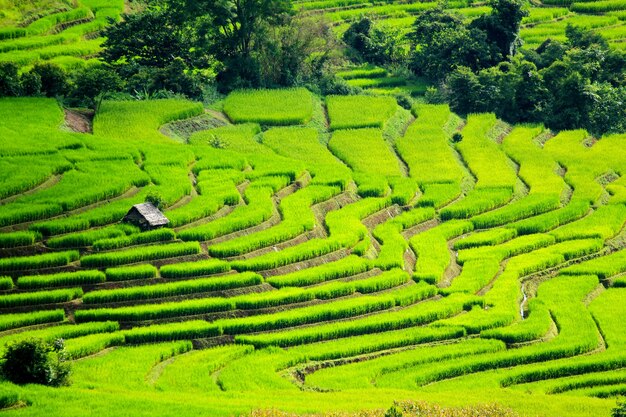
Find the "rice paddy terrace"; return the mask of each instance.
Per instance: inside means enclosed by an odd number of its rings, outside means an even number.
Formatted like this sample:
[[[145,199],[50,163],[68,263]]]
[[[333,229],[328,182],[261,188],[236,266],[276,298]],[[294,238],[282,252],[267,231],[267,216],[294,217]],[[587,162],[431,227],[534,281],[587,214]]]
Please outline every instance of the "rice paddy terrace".
[[[26,71],[36,62],[53,62],[67,69],[72,69],[91,64],[100,51],[103,40],[101,32],[109,23],[109,19],[119,21],[123,12],[132,12],[135,3],[122,0],[3,0],[0,4],[0,62],[13,62]],[[531,2],[530,15],[522,21],[521,37],[527,48],[536,48],[548,38],[564,41],[566,24],[589,28],[603,35],[613,47],[623,49],[626,45],[626,0],[581,1],[561,0],[546,0],[542,2]],[[323,15],[335,28],[338,34],[343,33],[351,23],[364,16],[369,16],[401,32],[409,32],[416,13],[436,6],[438,2],[395,0],[391,1],[365,0],[294,0],[294,9],[305,15]],[[356,70],[349,68],[343,74],[350,84],[382,93],[410,92],[416,95],[425,92],[426,84],[420,80],[408,80],[400,74],[391,74],[381,68],[366,68]],[[470,20],[490,11],[485,2],[466,0],[449,1],[447,6]]]
[[[387,408],[393,400],[420,399],[451,405],[499,402],[525,416],[608,416],[617,396],[626,393],[626,158],[624,134],[593,139],[584,131],[551,132],[535,126],[510,126],[485,113],[461,119],[443,105],[419,105],[407,112],[389,97],[314,97],[305,90],[237,91],[226,98],[222,114],[185,100],[103,102],[93,122],[93,134],[76,133],[64,126],[64,113],[52,98],[0,99],[0,345],[27,338],[64,339],[73,367],[71,387],[18,386],[0,381],[0,403],[11,406],[4,414],[21,416],[148,415],[236,415],[265,407],[302,412]],[[145,232],[119,221],[131,207],[149,197],[159,197],[170,226]],[[198,131],[189,128],[199,118],[213,118],[215,128]],[[455,132],[462,133],[462,141],[450,140]]]

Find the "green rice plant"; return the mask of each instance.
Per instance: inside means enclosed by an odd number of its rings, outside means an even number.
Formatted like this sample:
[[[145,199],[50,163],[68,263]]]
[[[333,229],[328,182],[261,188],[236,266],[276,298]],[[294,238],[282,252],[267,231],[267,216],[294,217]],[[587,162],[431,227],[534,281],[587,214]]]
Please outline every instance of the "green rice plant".
[[[380,275],[365,279],[359,280],[353,282],[356,291],[362,294],[366,294],[380,291],[396,287],[406,283],[410,280],[409,275],[401,269],[392,269],[392,270],[384,272]]]
[[[160,245],[141,247],[119,251],[102,253],[83,256],[81,259],[81,266],[88,267],[104,267],[113,266],[159,259],[163,259],[182,256],[197,254],[202,251],[198,242],[185,242],[183,243],[175,243]]]
[[[258,348],[262,348],[270,346],[279,346],[283,347],[294,346],[368,334],[384,333],[398,329],[416,326],[428,322],[434,317],[447,317],[446,306],[442,306],[440,312],[429,311],[425,304],[421,304],[421,312],[416,308],[410,313],[403,314],[385,313],[377,314],[375,317],[383,321],[383,325],[379,326],[372,320],[367,318],[353,320],[346,322],[339,322],[317,325],[298,329],[254,335],[239,335],[234,338],[237,343],[251,344]],[[431,342],[465,334],[461,328],[425,328],[412,329],[410,339],[415,344]],[[399,346],[408,341],[400,341],[394,340],[389,344]],[[315,357],[319,355],[310,349],[306,349]],[[380,342],[375,348],[381,348]],[[385,324],[391,326],[386,329]]]
[[[559,273],[563,275],[596,275],[603,280],[616,275],[626,272],[626,250],[621,250],[611,254],[593,259],[561,269]]]
[[[429,207],[440,208],[458,198],[461,194],[461,186],[457,183],[433,183],[429,184],[425,184],[421,186],[423,193],[417,203],[417,207]]]
[[[173,99],[166,99],[162,100],[128,101],[102,101],[93,123],[93,129],[94,135],[106,137],[125,149],[129,137],[133,137],[133,144],[141,145],[145,151],[145,159],[149,164],[179,165],[187,158],[193,159],[192,153],[159,132],[159,128],[168,122],[200,115],[204,112],[202,104],[185,100]]]
[[[16,195],[34,188],[43,183],[54,175],[58,175],[72,168],[72,164],[66,160],[60,160],[53,155],[41,155],[19,156],[5,157],[0,160],[0,178],[3,182],[3,187],[0,191],[0,197],[3,198]],[[29,147],[25,143],[21,149]],[[43,112],[46,108],[42,105]]]
[[[21,231],[17,232],[6,233],[0,234],[0,248],[12,248],[25,246],[29,246],[34,244],[38,237],[36,233],[29,231]]]
[[[392,177],[388,179],[388,180],[392,190],[391,198],[393,203],[402,206],[408,206],[413,200],[419,192],[419,188],[416,181],[410,178],[402,177]]]
[[[622,276],[615,279],[613,281],[612,286],[616,288],[625,288],[626,286],[626,277]]]
[[[192,193],[192,185],[188,177],[188,168],[185,166],[153,164],[144,164],[143,169],[150,177],[152,182],[156,185],[161,201],[161,205],[165,208],[169,207]]]
[[[192,350],[193,346],[190,340],[183,341],[159,343],[142,346],[121,346],[99,355],[75,362],[73,368],[73,376],[76,386],[89,387],[96,390],[105,389],[122,389],[129,392],[149,387],[146,377],[155,366],[164,367],[176,357]]]
[[[208,247],[208,251],[211,256],[220,257],[236,256],[289,240],[318,226],[311,208],[312,205],[328,200],[340,192],[340,188],[320,185],[311,185],[297,191],[281,200],[279,208],[282,219],[281,223],[271,228],[216,244]]]
[[[426,184],[460,183],[463,175],[461,168],[453,153],[448,141],[448,137],[444,130],[444,126],[449,121],[451,114],[447,105],[424,105],[420,104],[413,108],[413,113],[417,119],[409,127],[404,136],[396,140],[395,145],[400,156],[408,164],[410,176],[416,179],[422,187]]]
[[[0,296],[0,308],[4,308],[39,305],[46,304],[51,304],[67,302],[79,298],[84,294],[81,288],[72,288],[70,289],[64,289],[35,292],[20,293],[4,295]]]
[[[218,210],[227,205],[233,206],[239,204],[241,197],[234,183],[228,181],[220,182],[207,180],[198,182],[197,187],[202,194],[196,196],[188,203],[182,206],[166,211],[165,214],[169,220],[169,227],[179,227],[215,214]],[[200,179],[206,171],[200,171]]]
[[[78,259],[79,255],[78,251],[67,251],[63,252],[55,252],[39,255],[16,257],[11,257],[0,259],[0,272],[9,272],[25,270],[40,269],[64,266]]]
[[[48,236],[80,231],[86,230],[92,227],[102,226],[117,222],[124,217],[132,205],[144,202],[147,195],[151,187],[146,187],[137,194],[127,199],[121,199],[107,203],[107,204],[72,216],[33,224],[30,229]]]
[[[173,282],[170,283],[131,287],[117,289],[93,291],[88,293],[83,296],[83,303],[88,304],[97,304],[138,300],[143,300],[194,294],[207,292],[224,290],[262,284],[262,277],[254,273],[244,273],[235,275],[228,275],[220,277]]]
[[[356,291],[355,285],[351,282],[336,281],[308,289],[306,292],[312,294],[315,299],[324,300],[328,300],[345,296],[353,295]]]
[[[138,327],[122,332],[126,342],[130,344],[151,343],[180,340],[186,340],[211,337],[218,336],[222,333],[220,328],[203,320],[196,320],[179,323],[175,323]]]
[[[512,223],[505,227],[515,229],[519,235],[535,233],[542,233],[547,232],[569,222],[582,218],[588,212],[590,207],[587,202],[579,201],[574,201],[562,208]]]
[[[26,27],[28,33],[33,35],[42,34],[51,31],[56,26],[62,23],[84,19],[93,18],[93,13],[88,7],[78,7],[66,12],[52,14],[43,17],[35,21]]]
[[[15,39],[26,36],[28,32],[25,28],[10,27],[0,28],[0,40],[13,39]]]
[[[232,269],[239,271],[261,271],[271,269],[321,256],[342,249],[342,243],[336,239],[312,239],[304,243],[298,245],[285,248],[279,251],[272,252],[248,259],[231,261],[230,264]]]
[[[155,386],[158,390],[166,392],[190,392],[206,394],[208,392],[218,393],[221,389],[213,378],[213,374],[226,366],[235,360],[253,352],[255,349],[251,346],[231,345],[219,346],[201,350],[194,350],[184,355],[178,357],[164,369]]]
[[[412,371],[419,368],[428,369],[440,363],[445,363],[462,360],[467,357],[494,354],[505,350],[505,346],[502,342],[493,340],[470,339],[461,341],[457,343],[445,344],[437,347],[425,346],[379,357],[372,360],[354,363],[342,366],[326,368],[307,376],[307,382],[312,386],[322,387],[328,389],[346,387],[355,389],[370,387],[373,381],[379,387],[395,385],[393,379],[396,379],[397,386],[412,387],[415,383],[412,379]]]
[[[624,353],[620,350],[626,345],[626,339],[622,330],[623,324],[623,316],[624,306],[621,300],[626,292],[626,290],[619,288],[611,288],[605,291],[592,301],[589,307],[592,314],[597,323],[609,349],[618,353]],[[563,277],[563,279],[568,279],[568,277]]]
[[[125,159],[77,162],[74,169],[64,172],[61,179],[57,184],[30,195],[21,196],[15,202],[33,204],[47,204],[52,203],[60,205],[64,211],[71,210],[121,195],[134,186],[144,186],[148,184],[149,179],[145,172],[140,169],[129,156]]]
[[[282,125],[305,124],[312,118],[313,110],[313,101],[310,93],[305,88],[294,88],[296,89],[272,90],[238,90],[229,94],[224,103],[224,111],[233,122],[238,123],[254,122],[266,125]]]
[[[441,220],[458,219],[464,219],[469,218],[504,205],[513,197],[513,192],[508,188],[475,188],[469,192],[466,197],[443,208],[440,212]],[[495,218],[488,217],[484,222],[477,221],[479,225],[492,223],[496,226],[499,222],[497,215]],[[515,215],[518,213],[512,213]]]
[[[119,324],[115,322],[102,322],[100,323],[70,324],[63,324],[36,330],[29,330],[0,337],[0,351],[3,351],[8,342],[14,342],[34,338],[42,339],[46,341],[51,342],[57,339],[62,339],[66,340],[92,334],[105,333],[110,333],[119,330]]]
[[[500,268],[500,264],[497,259],[488,257],[483,259],[474,259],[464,262],[461,273],[454,279],[449,287],[441,289],[443,293],[465,292],[474,294],[490,283],[492,279],[496,276]]]
[[[75,311],[75,320],[78,322],[101,321],[106,321],[113,320],[126,322],[131,321],[141,321],[198,315],[223,311],[228,311],[234,309],[234,303],[228,299],[214,298],[208,298],[206,299],[195,299],[179,302],[173,302],[158,304],[151,304],[126,307],[112,308],[83,309]]]
[[[472,260],[477,260],[489,258],[495,259],[499,262],[507,258],[542,248],[555,243],[554,237],[542,234],[529,235],[518,237],[501,244],[493,246],[488,246],[472,248],[459,251],[457,261],[462,265],[466,262]]]
[[[346,188],[351,178],[351,174],[350,170],[333,156],[326,147],[321,144],[318,138],[319,134],[317,130],[310,128],[273,128],[263,133],[263,144],[269,147],[278,154],[286,157],[303,161],[313,178],[313,184],[323,184],[337,186],[341,187],[342,190]]]
[[[527,342],[539,339],[547,334],[552,325],[552,320],[549,309],[540,299],[532,299],[529,303],[529,309],[530,313],[529,317],[524,320],[507,327],[483,330],[480,334],[480,338],[488,338],[497,339],[509,344]]]
[[[0,391],[0,409],[5,409],[13,407],[19,405],[22,398],[18,392],[11,390],[9,390],[3,387]]]
[[[546,21],[550,21],[559,17],[566,16],[569,12],[567,8],[556,7],[552,8],[544,7],[546,8],[533,8],[529,11],[529,15],[522,19],[522,24],[525,25],[532,23],[536,23]]]
[[[126,236],[126,231],[120,227],[114,226],[107,227],[83,232],[72,233],[65,235],[51,238],[46,241],[46,245],[53,248],[74,248],[90,246],[94,244],[97,240]],[[132,232],[133,227],[129,227],[128,232]]]
[[[330,120],[330,129],[334,130],[356,128],[377,128],[382,129],[388,119],[392,117],[396,110],[397,104],[395,100],[391,97],[349,96],[327,96],[326,103]]]
[[[95,270],[83,270],[85,271],[65,272],[47,275],[35,275],[18,277],[17,284],[19,288],[30,289],[34,289],[64,286],[87,285],[99,284],[105,282],[105,275],[103,272]]]
[[[556,161],[532,140],[544,131],[542,126],[517,126],[508,135],[504,137],[502,144],[502,148],[519,166],[519,176],[530,189],[530,195],[541,195],[559,198],[566,186],[564,180],[556,171]]]
[[[21,38],[13,40],[10,40],[0,43],[0,52],[6,52],[16,50],[25,50],[69,42],[75,41],[79,38],[70,36],[66,33],[58,35],[42,36],[30,36],[26,38]]]
[[[558,209],[561,205],[560,199],[559,195],[552,195],[532,194],[520,200],[494,210],[490,212],[481,214],[472,218],[472,222],[476,228],[487,228],[505,225],[521,219],[531,217],[553,210]]]
[[[386,17],[402,17],[409,16],[420,11],[436,7],[434,2],[399,4],[387,4],[375,6],[371,6],[367,8],[367,15],[371,16]],[[324,15],[333,22],[346,21],[352,21],[357,19],[363,15],[363,10],[358,8],[354,9],[341,10],[333,12],[327,13]]]
[[[240,156],[244,156],[253,170],[245,173],[250,180],[265,176],[287,176],[292,181],[304,174],[304,164],[300,161],[283,157],[274,152],[270,148],[259,143],[261,130],[258,124],[242,124],[233,126],[225,126],[203,132],[197,132],[191,136],[190,142],[201,144],[219,143],[226,151],[237,152]]]
[[[360,172],[353,174],[353,177],[358,186],[358,194],[362,197],[382,197],[390,193],[388,182],[384,177]]]
[[[176,239],[175,231],[165,228],[160,229],[124,236],[101,239],[94,242],[93,245],[94,250],[101,251],[121,248],[127,246],[149,243],[170,241]]]
[[[271,198],[274,192],[272,188],[266,187],[248,187],[245,192],[246,205],[237,207],[228,215],[211,222],[203,225],[182,230],[178,234],[179,238],[185,241],[198,240],[208,240],[257,225],[269,219],[273,214],[275,209]]]
[[[532,366],[520,368],[519,374],[515,371],[501,381],[501,386],[507,386],[513,383],[529,382],[528,378],[522,375],[530,373],[530,369],[539,369],[546,370],[550,367],[542,362],[546,361],[573,356],[596,349],[598,342],[598,332],[594,321],[583,306],[582,301],[585,296],[596,288],[598,282],[596,277],[580,277],[574,280],[570,278],[561,279],[556,278],[544,283],[539,287],[538,296],[549,308],[560,332],[558,337],[550,342],[528,346],[488,355],[478,355],[452,363],[446,362],[420,370],[414,370],[411,375],[419,386],[427,383],[497,368],[516,367],[522,364],[538,363]]]
[[[378,333],[370,333],[358,336],[352,336],[294,347],[289,349],[290,353],[313,360],[327,360],[354,356],[396,348],[462,337],[466,334],[463,328],[449,326],[451,327],[415,327]],[[256,336],[236,336],[237,341],[247,338],[252,338]],[[247,340],[250,344],[253,341]],[[259,339],[263,336],[259,334]],[[268,334],[270,337],[274,334]]]
[[[350,129],[334,132],[329,143],[329,149],[336,155],[351,167],[353,171],[366,173],[371,175],[392,176],[402,176],[399,167],[399,163],[383,139],[381,130],[370,128],[368,129]]]
[[[393,87],[406,85],[407,79],[403,77],[391,76],[383,76],[385,77],[367,78],[355,78],[347,80],[347,84],[354,87],[366,88]]]
[[[618,234],[626,222],[626,205],[617,204],[615,205],[609,205],[600,207],[591,214],[582,219],[560,227],[550,233],[559,241],[572,239],[593,238],[597,238],[608,239]]]
[[[11,277],[5,276],[0,276],[0,290],[8,290],[13,289],[14,285],[13,280]]]
[[[375,66],[371,64],[366,64],[351,69],[345,70],[340,71],[336,73],[337,76],[347,80],[349,79],[364,78],[375,78],[384,77],[387,75],[387,71],[383,68]]]
[[[229,271],[230,267],[228,263],[224,261],[216,259],[210,259],[194,262],[188,262],[165,265],[160,268],[160,273],[163,278],[185,278],[190,277],[205,276]]]
[[[241,296],[235,297],[231,299],[234,303],[237,309],[250,310],[274,307],[282,305],[290,305],[314,300],[316,297],[315,290],[304,290],[300,288],[284,288],[277,291],[272,291],[254,294],[248,294]],[[350,293],[354,292],[354,288],[349,288]]]
[[[605,371],[622,368],[626,362],[626,358],[619,351],[609,350],[605,353],[600,355],[587,355],[565,361],[560,361],[549,364],[536,365],[513,372],[501,381],[501,385],[505,387],[515,384],[524,383],[600,371]],[[621,331],[613,332],[619,328],[619,323],[616,324],[615,309],[621,309],[620,303],[616,300],[623,295],[607,291],[597,298],[603,301],[605,293],[607,301],[612,299],[613,304],[607,304],[598,308],[592,308],[594,316],[607,340],[608,346],[616,346],[619,350],[620,342],[624,340]],[[564,277],[559,280],[567,282],[571,286],[572,280],[579,282],[586,280],[597,283],[597,278],[590,276]],[[580,324],[581,329],[587,330],[594,322],[590,319]],[[590,331],[590,333],[597,338],[597,327]],[[609,339],[613,341],[618,343],[610,343]],[[595,307],[599,303],[593,303]],[[611,338],[616,335],[616,339]]]
[[[157,268],[149,264],[144,264],[142,265],[124,267],[108,268],[105,271],[107,281],[119,281],[139,279],[144,279],[155,278],[157,274]]]
[[[463,140],[457,144],[457,148],[467,164],[469,169],[477,180],[476,188],[505,188],[513,191],[517,181],[516,173],[509,164],[506,156],[495,142],[488,137],[489,132],[495,127],[497,120],[494,114],[468,115],[467,123],[462,132]]]
[[[321,256],[341,249],[354,247],[367,236],[367,228],[361,223],[362,219],[390,205],[390,199],[382,198],[365,198],[355,203],[350,204],[340,209],[329,212],[326,217],[326,225],[331,236],[327,239],[312,239],[302,244],[285,248],[279,251],[273,252],[249,259],[232,261],[230,266],[237,271],[249,270],[260,271],[275,268]]]
[[[473,233],[462,237],[455,242],[453,246],[454,250],[467,249],[475,247],[497,245],[516,237],[516,233],[515,230],[504,228],[496,228],[490,230]]]
[[[68,359],[74,360],[97,353],[109,347],[123,345],[125,341],[124,335],[120,332],[115,332],[111,333],[107,333],[93,334],[68,340],[65,345],[65,350]]]
[[[410,239],[409,244],[417,256],[417,260],[414,271],[413,278],[417,280],[423,280],[430,283],[437,283],[442,279],[445,272],[451,261],[451,254],[448,246],[447,241],[455,237],[468,232],[472,230],[472,224],[467,221],[452,221],[440,225],[425,232],[416,235]]]
[[[63,209],[60,205],[51,203],[41,204],[27,204],[13,203],[6,205],[0,206],[0,226],[4,226],[22,223],[35,220],[51,217],[62,213]]]
[[[334,302],[306,307],[275,313],[241,318],[216,320],[214,323],[222,328],[225,334],[237,334],[269,330],[300,325],[353,317],[360,315],[388,309],[395,305],[393,298],[388,296],[363,296]]]
[[[404,268],[404,255],[409,246],[401,233],[404,230],[419,224],[434,217],[435,211],[429,207],[423,207],[409,210],[390,220],[377,226],[372,232],[373,236],[382,243],[378,258],[374,261],[374,265],[382,269],[390,269],[394,267]]]
[[[570,7],[571,10],[577,13],[597,13],[615,11],[626,10],[626,3],[622,0],[603,0],[605,1],[585,2],[580,2],[572,3]]]
[[[3,314],[0,318],[0,331],[3,331],[16,328],[48,323],[61,322],[65,320],[65,312],[61,308],[56,310],[36,311],[26,313],[8,314]]]
[[[354,275],[368,271],[372,266],[365,259],[352,255],[334,262],[330,262],[319,266],[304,269],[284,275],[267,277],[267,282],[276,288],[312,285],[327,281]]]

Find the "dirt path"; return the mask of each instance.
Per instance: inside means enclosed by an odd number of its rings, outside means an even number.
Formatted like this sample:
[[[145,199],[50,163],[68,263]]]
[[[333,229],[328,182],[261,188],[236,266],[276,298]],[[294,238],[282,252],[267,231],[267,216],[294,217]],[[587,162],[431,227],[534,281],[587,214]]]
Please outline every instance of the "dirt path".
[[[76,110],[68,109],[64,109],[65,117],[65,127],[71,131],[78,133],[93,134],[93,120],[95,113],[91,110],[80,111]]]

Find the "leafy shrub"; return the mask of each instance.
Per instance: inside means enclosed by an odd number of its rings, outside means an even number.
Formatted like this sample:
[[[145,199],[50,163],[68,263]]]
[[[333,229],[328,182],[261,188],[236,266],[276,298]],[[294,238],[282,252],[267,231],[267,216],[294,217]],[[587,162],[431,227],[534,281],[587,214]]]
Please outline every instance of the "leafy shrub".
[[[53,386],[58,386],[67,384],[70,371],[70,367],[66,360],[64,350],[64,344],[62,339],[58,339],[53,342],[46,342],[41,339],[37,339],[33,338],[13,343],[8,345],[4,357],[5,361],[2,365],[2,374],[9,380],[18,384],[35,383]]]

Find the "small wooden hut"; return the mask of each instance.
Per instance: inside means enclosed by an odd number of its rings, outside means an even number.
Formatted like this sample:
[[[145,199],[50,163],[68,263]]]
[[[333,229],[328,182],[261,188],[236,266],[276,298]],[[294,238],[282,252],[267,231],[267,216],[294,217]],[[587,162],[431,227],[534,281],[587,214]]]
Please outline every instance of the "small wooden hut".
[[[149,230],[165,226],[170,222],[161,211],[150,202],[143,203],[134,205],[125,216],[122,221],[133,224],[139,227],[143,230]]]

